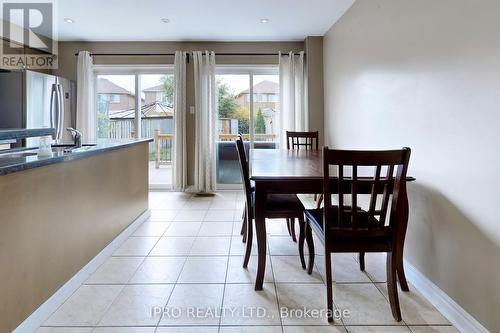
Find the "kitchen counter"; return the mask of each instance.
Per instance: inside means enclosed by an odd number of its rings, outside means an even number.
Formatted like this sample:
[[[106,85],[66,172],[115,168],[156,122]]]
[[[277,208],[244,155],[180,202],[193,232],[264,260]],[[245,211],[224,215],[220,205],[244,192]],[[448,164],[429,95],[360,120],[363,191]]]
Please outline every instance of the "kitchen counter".
[[[53,147],[53,155],[50,157],[37,157],[37,149],[25,150],[12,153],[0,153],[0,176],[26,170],[64,162],[84,158],[98,154],[146,142],[152,142],[154,139],[98,139],[94,142],[86,142],[82,148],[75,149],[71,152],[64,152],[65,147]]]
[[[148,172],[150,139],[140,140],[113,140],[97,140],[96,146],[87,146],[70,153],[64,153],[65,147],[57,147],[53,157],[39,158],[35,155],[24,157],[4,157],[0,158],[0,220],[0,264],[1,270],[0,301],[13,306],[0,306],[0,332],[11,332],[97,255],[138,218],[145,219],[148,214]],[[30,150],[17,150],[11,154],[24,154]]]
[[[55,132],[54,128],[49,128],[27,129],[4,128],[0,128],[0,140],[10,140],[15,139],[13,140],[20,139],[30,137],[38,137],[50,135],[53,135]]]

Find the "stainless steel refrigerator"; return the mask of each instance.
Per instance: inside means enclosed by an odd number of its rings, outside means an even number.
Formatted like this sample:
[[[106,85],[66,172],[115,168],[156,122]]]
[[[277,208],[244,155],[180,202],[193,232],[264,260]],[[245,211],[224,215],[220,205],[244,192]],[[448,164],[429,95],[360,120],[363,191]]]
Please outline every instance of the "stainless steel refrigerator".
[[[57,130],[53,140],[59,141],[71,141],[71,136],[65,129],[69,127],[76,127],[76,82],[60,77],[32,71],[27,70],[23,71],[0,72],[0,128],[31,128],[52,127]],[[27,139],[24,144],[28,147],[34,147],[38,145],[38,139]]]

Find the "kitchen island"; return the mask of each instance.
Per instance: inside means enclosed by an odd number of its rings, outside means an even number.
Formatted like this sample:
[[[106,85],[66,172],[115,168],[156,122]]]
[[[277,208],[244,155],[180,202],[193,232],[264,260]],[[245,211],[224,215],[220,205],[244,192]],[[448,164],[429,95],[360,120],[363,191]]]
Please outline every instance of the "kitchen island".
[[[12,154],[0,154],[0,300],[0,332],[9,332],[15,328],[55,292],[79,271],[135,220],[148,213],[148,145],[151,140],[103,140],[74,150],[70,153],[64,152],[64,147],[57,148],[51,157],[40,157],[26,149]]]

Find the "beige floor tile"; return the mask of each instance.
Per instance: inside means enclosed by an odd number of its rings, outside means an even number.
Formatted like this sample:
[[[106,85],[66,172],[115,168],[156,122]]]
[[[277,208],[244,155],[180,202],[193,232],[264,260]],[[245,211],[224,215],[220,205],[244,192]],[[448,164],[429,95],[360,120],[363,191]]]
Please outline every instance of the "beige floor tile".
[[[176,282],[186,260],[186,257],[147,257],[132,277],[129,283],[174,283]]]
[[[155,327],[100,327],[98,328],[94,328],[94,330],[92,330],[92,333],[155,333]]]
[[[365,253],[365,271],[372,281],[373,282],[387,282],[386,267],[386,253]]]
[[[150,208],[152,209],[165,210],[169,210],[178,211],[184,207],[188,200],[170,199],[166,198],[168,199],[155,199],[151,201]]]
[[[172,221],[179,212],[180,207],[179,207],[175,209],[152,209],[151,212],[151,217],[150,215],[149,221],[163,221],[168,222]]]
[[[409,333],[411,332],[407,327],[403,326],[346,326],[347,329],[349,333]]]
[[[393,318],[391,312],[389,303],[373,283],[359,283],[357,284],[334,284],[334,301],[337,307],[342,311],[346,310],[350,312],[350,316],[342,319],[346,325],[404,325],[403,321],[398,323]]]
[[[340,326],[284,326],[284,330],[283,328],[284,333],[347,333],[346,329],[344,327]]]
[[[218,325],[219,321],[219,315],[222,303],[224,288],[224,284],[177,284],[169,300],[166,308],[169,312],[164,315],[160,322],[160,326],[181,326],[194,325],[203,326]],[[195,311],[202,311],[199,314]],[[181,311],[178,313],[175,311]]]
[[[282,319],[283,325],[329,325],[326,318],[326,287],[322,284],[276,284],[278,296],[279,305],[282,310]],[[340,320],[337,320],[333,323],[337,325],[341,324]],[[305,309],[309,310],[308,314],[302,311]],[[316,313],[310,312],[312,310],[316,311]]]
[[[459,333],[459,330],[452,326],[410,326],[410,328],[411,332],[416,333]]]
[[[262,291],[254,291],[254,284],[227,284],[224,295],[223,313],[225,314],[222,318],[221,325],[280,325],[280,318],[275,289],[274,284],[264,283]]]
[[[220,333],[282,333],[282,331],[281,326],[227,326],[226,327],[222,326],[221,328],[220,326]]]
[[[233,226],[232,235],[235,236],[240,236],[241,238],[241,234],[240,234],[242,226],[242,221],[235,221],[234,223],[233,221]]]
[[[119,285],[83,285],[72,295],[52,314],[44,324],[46,326],[95,326],[118,295],[124,286]]]
[[[126,284],[134,274],[143,261],[144,257],[109,257],[89,278],[85,283],[88,284]]]
[[[178,283],[225,283],[227,264],[228,257],[189,257],[186,262],[178,279]]]
[[[130,237],[114,252],[113,256],[147,256],[151,250],[155,245],[159,239],[159,237]]]
[[[167,229],[170,223],[168,222],[145,222],[134,232],[133,236],[162,236]]]
[[[204,218],[207,212],[207,210],[181,210],[175,217],[173,221],[180,222],[198,222],[203,221]]]
[[[218,327],[159,327],[156,331],[155,333],[218,333]]]
[[[211,205],[212,201],[204,200],[189,200],[183,208],[183,209],[188,210],[207,210]]]
[[[286,221],[285,219],[267,219],[266,222],[266,231],[268,235],[273,236],[289,236]],[[299,230],[298,223],[296,223],[296,237],[300,236],[299,235]]]
[[[229,259],[227,275],[226,283],[254,283],[256,275],[257,267],[257,256],[251,256],[247,267],[245,270],[242,266],[243,262],[243,256],[230,256]],[[270,259],[271,258],[267,257],[265,274],[264,278],[264,282],[273,282],[273,277]]]
[[[164,235],[164,236],[168,237],[187,236],[197,236],[199,232],[201,226],[201,222],[194,222],[190,223],[184,222],[172,222],[170,226],[166,231]]]
[[[211,210],[221,210],[236,209],[236,201],[234,200],[213,200],[210,205],[209,208]]]
[[[191,247],[190,255],[207,256],[224,255],[228,255],[230,247],[231,237],[197,237],[194,242],[192,249]]]
[[[158,242],[151,252],[150,256],[187,256],[192,248],[195,238],[196,237],[162,237]]]
[[[306,270],[302,269],[299,256],[271,256],[272,267],[273,269],[275,281],[278,283],[292,283],[296,282],[315,283],[323,283],[321,275],[315,268],[310,276]],[[307,256],[306,258],[306,264],[307,262]]]
[[[403,292],[399,289],[399,296],[402,318],[409,325],[431,325],[450,324],[448,320],[420,294],[416,291],[414,287],[410,285],[410,292]],[[383,292],[387,298],[387,288],[386,284],[376,284],[376,287]]]
[[[290,236],[270,236],[267,237],[269,249],[271,255],[298,255],[298,243],[294,242]],[[304,247],[304,253],[308,253],[306,244]]]
[[[129,285],[124,287],[122,291],[99,322],[99,326],[139,326],[156,325],[161,317],[158,316],[152,316],[153,307],[164,307],[173,288],[173,285]]]
[[[207,222],[203,222],[200,229],[199,234],[201,236],[232,236],[233,222],[221,222],[217,223]]]
[[[229,209],[231,210],[226,209],[222,210],[208,210],[206,215],[204,219],[204,221],[213,222],[231,222],[234,220],[235,216],[236,214],[238,219],[241,217],[241,212],[238,211],[238,212],[234,209]]]
[[[233,236],[231,242],[230,251],[230,255],[233,256],[233,255],[240,256],[245,254],[246,248],[246,243],[242,243],[242,236]],[[253,237],[251,255],[257,255],[258,251],[256,237]]]
[[[90,333],[92,332],[92,328],[81,328],[61,327],[41,327],[35,332],[38,333]]]
[[[350,253],[334,253],[331,260],[332,266],[333,281],[342,283],[349,282],[370,282],[370,278],[362,271],[360,270],[359,263],[354,258],[354,254]],[[315,260],[315,264],[316,266],[323,276],[325,276],[325,257],[320,255],[316,255]]]

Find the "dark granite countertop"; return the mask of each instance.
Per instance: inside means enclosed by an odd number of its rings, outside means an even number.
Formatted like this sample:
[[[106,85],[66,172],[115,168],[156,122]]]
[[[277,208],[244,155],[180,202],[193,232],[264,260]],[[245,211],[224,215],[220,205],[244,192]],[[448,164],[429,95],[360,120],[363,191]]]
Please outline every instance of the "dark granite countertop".
[[[51,157],[38,157],[37,154],[38,149],[30,149],[9,153],[0,153],[0,176],[26,170],[63,162],[70,161],[95,155],[141,143],[154,141],[151,139],[98,139],[94,142],[86,142],[83,147],[74,150],[68,153],[63,150],[68,147],[53,147],[53,153]]]
[[[0,128],[0,140],[6,140],[19,139],[31,137],[39,137],[43,136],[52,135],[56,132],[54,128],[49,128],[27,129],[2,128]]]

